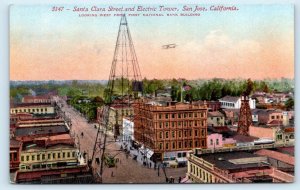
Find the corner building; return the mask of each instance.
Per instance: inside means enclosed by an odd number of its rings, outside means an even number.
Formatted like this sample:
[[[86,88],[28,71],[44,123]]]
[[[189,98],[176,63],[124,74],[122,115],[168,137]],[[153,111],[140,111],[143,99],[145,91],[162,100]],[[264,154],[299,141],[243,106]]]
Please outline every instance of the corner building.
[[[134,104],[134,123],[135,127],[134,132],[134,137],[138,144],[142,144],[153,151],[154,155],[153,159],[156,161],[161,161],[166,153],[171,152],[186,152],[191,150],[194,148],[206,148],[207,128],[207,109],[206,105],[194,105],[185,103],[167,102],[161,102],[142,100],[140,100]]]

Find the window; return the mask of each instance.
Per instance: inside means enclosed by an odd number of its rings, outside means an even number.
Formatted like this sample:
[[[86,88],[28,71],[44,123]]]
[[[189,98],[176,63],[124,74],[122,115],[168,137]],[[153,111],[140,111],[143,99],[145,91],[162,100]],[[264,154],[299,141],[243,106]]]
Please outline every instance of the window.
[[[279,115],[277,115],[276,118],[279,119]]]
[[[202,138],[205,134],[205,132],[202,128],[201,132]]]
[[[159,114],[159,119],[163,118],[162,117],[162,114]]]
[[[161,131],[159,134],[159,138],[164,138],[162,137],[163,133]]]
[[[166,148],[168,151],[169,147],[169,143],[166,143]]]
[[[42,160],[45,160],[45,154],[42,154]]]
[[[46,113],[47,112],[47,108],[45,108]]]
[[[51,159],[51,155],[52,154],[48,153],[48,159]]]
[[[26,161],[29,161],[29,156],[27,154],[26,159]]]
[[[195,143],[195,147],[198,147],[198,141],[196,139]]]
[[[175,122],[172,122],[172,127],[175,127]]]
[[[197,138],[198,134],[198,130],[195,130],[195,135]]]
[[[210,145],[213,145],[213,139],[210,139]]]
[[[181,126],[181,122],[178,122],[177,126],[178,125],[180,128]]]
[[[181,118],[181,114],[178,114],[178,118]]]
[[[187,116],[186,112],[185,114],[184,112],[184,118],[188,117]]]
[[[216,139],[216,145],[219,145],[219,139]]]
[[[189,141],[189,147],[192,147],[192,141]]]
[[[191,138],[192,134],[192,130],[189,131],[189,135]]]
[[[168,119],[169,115],[167,114],[165,114],[165,118]]]
[[[35,161],[35,155],[32,155],[32,161]]]
[[[176,142],[172,142],[172,148],[175,149],[176,148],[175,143]]]
[[[70,152],[67,152],[67,156],[69,159],[70,155]]]
[[[194,113],[194,117],[197,117],[198,114],[196,113]]]
[[[173,118],[175,118],[175,114],[173,112],[172,117]]]
[[[168,134],[170,133],[166,132],[165,134],[166,138],[168,138]]]
[[[167,123],[166,121],[165,126],[168,127],[169,125],[168,121]]]
[[[180,130],[178,136],[181,137],[181,133],[182,133]]]
[[[182,148],[182,143],[180,141],[178,144],[179,149],[180,148]]]
[[[201,146],[204,147],[205,145],[205,141],[203,139],[201,142]]]
[[[184,137],[187,137],[187,131],[185,129],[184,133]]]
[[[187,148],[187,141],[184,141],[184,147]]]
[[[57,158],[56,157],[54,152],[52,155],[53,159]]]
[[[58,158],[60,158],[60,153],[57,153]]]
[[[271,116],[271,119],[275,119],[275,116]]]
[[[21,156],[21,161],[24,161],[24,156]]]
[[[40,160],[40,155],[38,153],[37,158],[37,160]]]
[[[192,113],[189,113],[189,118],[193,117],[192,116]]]
[[[176,132],[172,131],[172,138],[175,138],[175,133]]]
[[[159,122],[159,128],[162,128],[162,122]]]
[[[72,157],[75,157],[75,152],[72,152]]]
[[[162,147],[162,143],[159,143],[159,148],[161,151]]]

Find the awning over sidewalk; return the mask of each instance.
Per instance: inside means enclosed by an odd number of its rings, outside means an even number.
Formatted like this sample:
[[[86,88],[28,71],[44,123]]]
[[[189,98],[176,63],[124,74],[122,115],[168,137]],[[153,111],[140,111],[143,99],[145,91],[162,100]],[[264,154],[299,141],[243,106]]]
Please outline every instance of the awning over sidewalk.
[[[153,151],[147,148],[145,150],[142,146],[142,148],[139,148],[139,151],[143,154],[147,153],[146,154],[146,156],[149,160],[151,158],[154,153]]]

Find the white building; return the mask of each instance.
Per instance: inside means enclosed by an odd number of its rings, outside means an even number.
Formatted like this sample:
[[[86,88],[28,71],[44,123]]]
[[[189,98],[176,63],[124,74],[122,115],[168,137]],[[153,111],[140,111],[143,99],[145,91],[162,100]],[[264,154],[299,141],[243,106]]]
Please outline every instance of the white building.
[[[221,103],[221,108],[224,109],[240,109],[241,105],[241,97],[226,96],[220,99],[219,98],[219,102]],[[256,103],[254,99],[250,98],[249,99],[249,104],[251,109],[255,109],[256,107]]]
[[[123,118],[123,125],[122,123],[123,129],[123,141],[127,141],[129,143],[134,140],[134,126],[133,117],[126,117],[128,118]]]

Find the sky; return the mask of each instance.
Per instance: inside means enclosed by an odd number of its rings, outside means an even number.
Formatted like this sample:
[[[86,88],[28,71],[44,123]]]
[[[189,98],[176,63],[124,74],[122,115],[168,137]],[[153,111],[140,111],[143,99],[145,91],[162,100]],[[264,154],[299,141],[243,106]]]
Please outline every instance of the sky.
[[[249,78],[256,79],[288,77],[286,78],[294,78],[294,6],[281,4],[279,5],[234,5],[240,10],[236,11],[214,11],[200,12],[201,16],[172,17],[168,16],[154,17],[141,16],[137,17],[127,16],[128,23],[140,68],[142,77],[162,79],[179,78],[193,79],[222,78]],[[64,5],[64,11],[58,12],[51,11],[52,6],[48,5],[34,6],[11,6],[10,11],[10,80],[108,80],[114,53],[114,49],[118,32],[120,17],[79,17],[77,12],[72,11],[74,6],[90,8],[94,5]],[[176,48],[168,49],[163,49],[162,46],[171,43],[177,44]],[[181,10],[184,5],[175,5]],[[211,5],[202,5],[209,9]],[[130,7],[135,5],[123,5]]]

